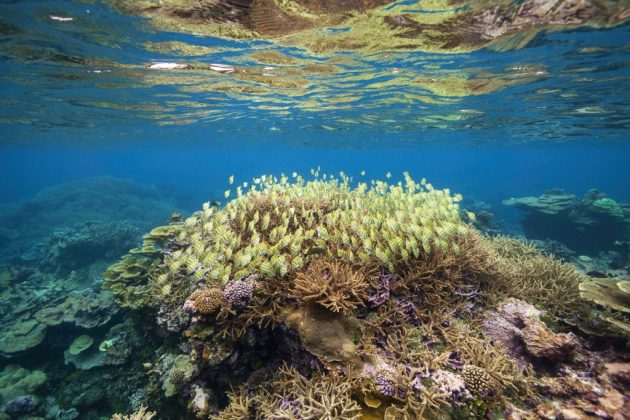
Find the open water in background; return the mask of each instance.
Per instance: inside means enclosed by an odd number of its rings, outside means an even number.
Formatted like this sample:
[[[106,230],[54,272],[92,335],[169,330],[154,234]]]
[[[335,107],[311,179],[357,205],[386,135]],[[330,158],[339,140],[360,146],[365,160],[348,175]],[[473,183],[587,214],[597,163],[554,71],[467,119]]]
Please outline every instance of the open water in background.
[[[170,183],[198,192],[198,202],[221,195],[230,174],[244,180],[263,172],[306,172],[319,164],[324,172],[344,172],[356,175],[364,168],[372,178],[408,170],[416,177],[426,177],[437,185],[493,203],[512,196],[537,195],[547,188],[560,187],[579,195],[593,186],[617,199],[630,199],[628,141],[630,74],[630,25],[604,30],[582,30],[541,33],[524,48],[499,52],[488,49],[462,54],[437,54],[405,52],[367,56],[341,52],[333,56],[354,59],[335,73],[306,77],[310,85],[297,95],[284,88],[252,96],[215,91],[210,83],[235,82],[233,75],[207,71],[148,69],[155,62],[194,64],[217,63],[262,72],[261,65],[247,58],[250,51],[272,50],[317,63],[330,62],[331,56],[322,58],[294,48],[284,48],[265,41],[241,42],[155,31],[141,19],[120,15],[103,3],[21,1],[0,3],[2,26],[0,70],[2,96],[0,100],[0,201],[6,203],[29,197],[48,185],[95,175],[110,175],[151,184]],[[410,77],[427,76],[479,78],[507,87],[485,93],[457,96],[403,84],[405,73]],[[213,53],[156,51],[146,46],[178,41],[193,48],[209,48]],[[343,106],[332,106],[337,99],[349,97]],[[68,22],[53,20],[51,16],[74,18]]]

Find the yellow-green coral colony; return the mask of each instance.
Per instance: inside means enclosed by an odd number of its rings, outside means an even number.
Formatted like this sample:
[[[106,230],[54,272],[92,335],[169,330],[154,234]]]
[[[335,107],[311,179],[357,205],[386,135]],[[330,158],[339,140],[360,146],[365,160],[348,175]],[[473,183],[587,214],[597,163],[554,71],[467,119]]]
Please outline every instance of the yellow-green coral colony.
[[[151,296],[165,298],[175,291],[188,294],[197,282],[224,284],[231,280],[243,278],[255,273],[266,277],[283,276],[304,266],[308,258],[325,254],[330,257],[350,261],[372,262],[393,271],[398,263],[432,253],[459,251],[458,239],[470,233],[467,225],[460,219],[458,202],[462,196],[452,196],[449,190],[436,189],[424,180],[417,182],[404,172],[404,182],[390,184],[380,180],[353,185],[351,179],[342,172],[339,177],[328,175],[319,176],[319,170],[312,170],[313,179],[309,181],[298,175],[262,176],[237,188],[237,196],[220,209],[204,204],[203,209],[181,222],[156,228],[145,237],[143,244],[106,272],[105,279],[123,306],[137,306],[138,294],[147,292]],[[146,297],[141,304],[151,304],[151,298]]]

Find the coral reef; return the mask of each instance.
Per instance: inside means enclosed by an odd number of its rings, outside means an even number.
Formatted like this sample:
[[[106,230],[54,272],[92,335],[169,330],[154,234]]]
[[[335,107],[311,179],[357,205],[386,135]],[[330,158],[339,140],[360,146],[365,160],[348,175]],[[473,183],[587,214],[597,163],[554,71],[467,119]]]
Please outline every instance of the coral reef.
[[[0,405],[4,407],[19,398],[26,396],[31,396],[41,387],[47,382],[47,375],[41,371],[29,371],[17,365],[7,365],[0,373]]]
[[[0,259],[17,257],[26,264],[33,263],[41,264],[40,259],[49,258],[51,265],[45,268],[53,271],[59,268],[66,270],[87,264],[93,259],[108,260],[119,258],[125,251],[124,247],[132,240],[137,240],[136,232],[145,231],[167,219],[174,209],[172,204],[165,202],[154,188],[126,180],[107,177],[97,177],[62,184],[42,190],[38,195],[19,204],[10,206],[0,206],[0,224],[11,238],[5,245]]]
[[[81,335],[74,340],[68,349],[68,351],[71,355],[75,356],[81,353],[91,347],[94,341],[93,338],[87,335]]]
[[[30,320],[22,321],[12,324],[7,325],[2,330],[1,334],[2,338],[0,342],[0,352],[4,355],[11,355],[38,346],[44,339],[46,332],[46,326],[32,319]]]
[[[363,273],[353,271],[352,267],[346,263],[318,259],[311,262],[306,270],[301,272],[296,275],[290,296],[305,302],[315,302],[334,312],[347,312],[362,304],[367,296],[368,283]]]
[[[552,362],[566,359],[571,357],[578,344],[576,338],[570,335],[553,333],[540,319],[542,313],[531,305],[513,298],[504,301],[496,310],[486,311],[482,328],[486,336],[499,343],[508,351],[509,355],[524,367],[532,363],[536,363],[541,359]]]
[[[597,316],[608,328],[620,333],[630,336],[630,281],[607,278],[593,278],[584,282],[579,285],[580,295],[585,299],[595,303],[598,307]],[[602,325],[595,326],[601,328]],[[603,332],[600,328],[600,333]]]
[[[126,222],[99,223],[95,222],[83,222],[68,228],[56,230],[48,237],[46,242],[35,245],[34,249],[29,251],[29,255],[38,259],[40,265],[52,271],[66,273],[93,264],[95,260],[103,260],[108,261],[121,255],[134,246],[140,235],[139,228]]]
[[[602,193],[593,189],[588,191],[581,199],[560,189],[555,189],[546,192],[538,197],[511,198],[502,202],[506,205],[515,206],[524,211],[525,215],[521,222],[524,231],[528,238],[535,239],[552,239],[562,243],[572,250],[582,254],[594,255],[603,250],[612,249],[617,241],[625,241],[630,231],[630,207],[625,203],[619,203]]]
[[[113,303],[113,299],[111,293],[104,291],[96,292],[90,289],[71,292],[67,298],[59,304],[41,309],[34,314],[35,318],[44,325],[55,326],[66,323],[89,329],[107,324],[116,313],[118,309]]]
[[[5,244],[0,255],[0,357],[4,370],[0,375],[0,418],[37,418],[64,419],[109,417],[115,409],[128,409],[127,389],[141,388],[144,373],[137,358],[145,352],[146,339],[140,338],[143,333],[115,303],[111,292],[101,290],[102,271],[141,239],[141,232],[166,219],[174,207],[153,188],[112,178],[99,178],[65,184],[45,190],[37,196],[14,206],[0,206],[0,222],[10,241]]]
[[[446,418],[457,415],[479,418],[515,411],[514,401],[531,412],[542,408],[542,384],[560,380],[562,369],[586,370],[583,353],[605,362],[622,363],[623,358],[589,353],[580,337],[553,330],[560,325],[594,322],[593,306],[580,297],[579,285],[588,279],[571,265],[546,254],[531,243],[503,236],[485,237],[465,221],[475,217],[458,208],[461,197],[405,175],[404,181],[391,186],[382,181],[355,184],[344,173],[337,177],[313,172],[315,180],[307,181],[299,176],[263,176],[236,188],[236,197],[220,209],[206,203],[201,211],[150,232],[142,244],[109,268],[103,279],[119,304],[158,326],[152,339],[158,344],[144,363],[148,378],[142,399],[168,418],[175,403],[198,418]],[[612,387],[605,376],[597,376],[593,384],[603,383],[613,394],[624,389]],[[572,396],[558,397],[559,407],[565,404]],[[606,413],[621,413],[616,405]]]
[[[630,360],[625,352],[628,318],[627,281],[602,277],[590,278],[566,262],[577,260],[572,252],[556,242],[534,243],[504,236],[488,236],[496,228],[476,223],[478,216],[460,208],[461,196],[404,175],[401,182],[357,182],[344,174],[323,176],[315,169],[311,181],[297,175],[263,176],[233,187],[223,208],[210,202],[188,217],[174,215],[165,226],[154,228],[101,277],[102,267],[132,238],[123,221],[113,219],[96,225],[84,220],[67,227],[65,239],[50,231],[50,249],[49,258],[0,267],[1,356],[11,362],[0,375],[0,419],[8,415],[50,418],[96,418],[140,410],[139,417],[251,419],[296,418],[510,418],[592,416],[615,418],[626,415]],[[581,207],[581,217],[623,223],[618,215],[628,207],[592,191],[582,201],[557,191],[538,203],[545,217],[563,217]],[[81,254],[79,243],[90,236],[95,240],[95,250]],[[64,261],[76,254],[76,265]],[[50,358],[40,360],[43,347]]]
[[[116,414],[112,415],[112,420],[150,420],[154,418],[157,414],[157,413],[148,410],[148,408],[144,406],[141,406],[140,409],[130,415]]]

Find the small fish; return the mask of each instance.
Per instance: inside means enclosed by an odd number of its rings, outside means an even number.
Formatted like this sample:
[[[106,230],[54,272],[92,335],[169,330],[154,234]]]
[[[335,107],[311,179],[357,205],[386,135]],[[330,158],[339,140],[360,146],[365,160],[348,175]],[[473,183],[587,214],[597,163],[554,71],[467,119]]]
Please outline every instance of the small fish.
[[[224,193],[224,197],[227,198],[230,196],[230,190],[226,190]]]
[[[234,175],[231,175],[228,180],[229,181],[229,185],[232,185],[234,181]]]
[[[360,176],[365,176],[366,175],[366,171],[365,170],[361,170],[360,174],[362,175]]]
[[[307,256],[316,255],[320,255],[326,252],[326,248],[324,247],[315,246],[307,251],[306,254]]]
[[[386,177],[388,179],[390,179],[392,176],[391,172],[387,172]]]

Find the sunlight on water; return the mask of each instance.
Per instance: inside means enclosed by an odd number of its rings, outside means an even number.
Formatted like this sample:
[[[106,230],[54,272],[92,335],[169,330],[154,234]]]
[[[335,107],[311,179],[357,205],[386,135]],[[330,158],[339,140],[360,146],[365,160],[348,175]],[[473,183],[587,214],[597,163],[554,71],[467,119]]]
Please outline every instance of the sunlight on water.
[[[388,43],[367,47],[345,40],[331,51],[317,51],[293,38],[280,36],[273,40],[222,39],[193,35],[196,27],[179,27],[158,18],[160,9],[150,9],[147,21],[121,15],[104,3],[28,2],[0,5],[4,11],[2,20],[3,90],[9,94],[1,101],[2,123],[53,129],[63,127],[98,128],[113,124],[123,127],[200,125],[242,130],[245,121],[253,121],[269,130],[361,131],[367,127],[380,132],[418,133],[424,130],[489,132],[498,127],[508,127],[511,135],[503,141],[527,138],[563,140],[579,137],[619,137],[627,124],[627,98],[620,95],[630,87],[626,65],[628,28],[624,26],[608,31],[585,29],[567,32],[539,18],[526,37],[520,23],[511,26],[466,48],[442,46],[430,52],[420,44],[401,47]],[[371,6],[388,16],[409,16],[411,6],[404,3],[386,8]],[[619,11],[610,9],[606,22],[610,25],[622,19]],[[418,11],[440,9],[437,5],[421,2]],[[133,2],[134,10],[148,8],[151,3]],[[584,20],[592,26],[601,24],[602,17]],[[430,33],[428,29],[416,36],[404,35],[404,39],[416,39]],[[369,41],[386,37],[385,33],[375,36],[364,35]],[[155,32],[161,26],[178,32]],[[420,14],[430,20],[437,19],[435,14]],[[441,19],[454,19],[450,10]],[[458,38],[460,43],[473,42],[468,38]],[[350,24],[344,19],[338,27]],[[333,31],[324,36],[337,37]],[[356,11],[358,21],[364,15]]]

